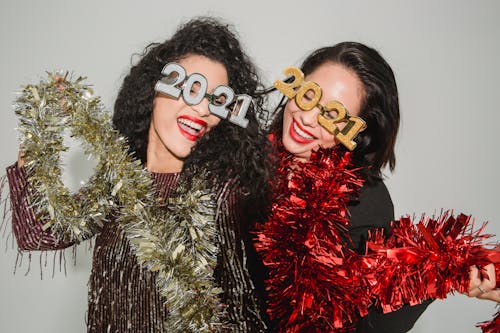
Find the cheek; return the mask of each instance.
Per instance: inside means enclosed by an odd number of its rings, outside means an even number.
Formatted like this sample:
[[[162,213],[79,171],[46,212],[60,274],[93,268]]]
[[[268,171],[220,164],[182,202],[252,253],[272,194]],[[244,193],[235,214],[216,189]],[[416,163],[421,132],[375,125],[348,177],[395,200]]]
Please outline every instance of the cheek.
[[[208,129],[212,128],[216,126],[220,123],[221,119],[218,117],[214,115],[210,115],[208,121],[207,120],[208,125]]]
[[[284,111],[283,120],[284,124],[288,124],[291,123],[292,120],[295,113],[299,111],[298,109],[294,109],[293,105],[291,105],[291,102],[288,102],[287,106],[286,106]]]
[[[153,116],[154,118],[157,123],[162,125],[163,126],[167,126],[176,123],[176,119],[175,115],[168,111],[167,109],[163,108],[158,108],[153,111]]]
[[[295,101],[295,98],[293,98],[289,100],[286,105],[285,110],[291,113],[300,112],[301,110],[297,105]]]
[[[283,115],[282,128],[283,135],[285,135],[286,132],[287,134],[290,126],[291,126],[292,120],[292,115],[288,112],[285,111]]]
[[[287,109],[285,109],[283,115],[283,122],[286,123],[291,121],[292,117],[292,113]]]
[[[322,128],[321,131],[321,146],[324,148],[329,148],[333,147],[336,143],[335,141],[335,137],[327,131],[326,130]]]
[[[171,103],[169,102],[171,101],[162,101],[158,103],[156,103],[153,107],[153,117],[158,120],[165,121],[172,120],[170,119],[176,115],[174,115],[175,111],[175,104]]]
[[[158,108],[156,107],[153,109],[152,118],[155,122],[155,123],[159,124],[161,123],[163,119],[162,118],[164,117],[162,117],[164,113]]]

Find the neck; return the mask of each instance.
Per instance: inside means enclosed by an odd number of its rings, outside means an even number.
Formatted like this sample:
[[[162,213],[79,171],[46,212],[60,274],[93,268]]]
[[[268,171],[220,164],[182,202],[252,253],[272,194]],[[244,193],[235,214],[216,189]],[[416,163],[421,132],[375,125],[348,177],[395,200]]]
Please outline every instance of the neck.
[[[182,171],[183,163],[184,162],[176,160],[169,162],[163,155],[152,152],[151,154],[148,147],[147,159],[146,166],[145,164],[146,169],[150,172],[159,173],[176,173]]]
[[[184,161],[173,155],[169,150],[165,148],[163,144],[156,135],[152,135],[151,131],[154,131],[151,126],[147,150],[147,157],[146,168],[149,172],[162,173],[173,173],[180,172],[182,169]]]

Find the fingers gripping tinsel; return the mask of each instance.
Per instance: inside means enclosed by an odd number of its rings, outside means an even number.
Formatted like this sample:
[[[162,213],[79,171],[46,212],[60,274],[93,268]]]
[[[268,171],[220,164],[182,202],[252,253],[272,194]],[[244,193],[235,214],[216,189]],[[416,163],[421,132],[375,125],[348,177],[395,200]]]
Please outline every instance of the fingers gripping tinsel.
[[[108,215],[116,206],[116,197],[123,202],[128,197],[141,198],[146,197],[150,190],[151,180],[141,167],[139,162],[134,160],[127,152],[125,140],[112,127],[109,113],[105,111],[98,97],[93,97],[93,92],[89,85],[83,83],[85,78],[72,79],[68,74],[48,73],[48,78],[37,85],[26,85],[15,103],[15,111],[19,118],[19,131],[21,135],[21,143],[29,182],[33,189],[32,205],[38,218],[45,222],[44,229],[51,228],[65,243],[78,242],[89,237],[105,222]],[[72,195],[61,180],[60,153],[69,149],[63,144],[64,132],[68,127],[70,135],[82,140],[86,153],[98,159],[95,173],[77,195]],[[132,190],[126,193],[119,190],[124,186]]]
[[[483,333],[496,333],[500,332],[500,310],[498,311],[497,311],[494,318],[490,321],[483,322],[476,325],[478,327],[482,329]],[[496,274],[497,288],[500,288],[500,269],[496,269]],[[498,251],[500,251],[500,244],[496,249],[498,254]],[[500,306],[500,303],[497,303],[497,310]]]
[[[373,258],[375,270],[370,281],[374,298],[385,312],[395,311],[405,304],[417,304],[427,299],[441,299],[446,297],[448,293],[458,292],[465,293],[469,288],[469,271],[471,266],[475,265],[480,268],[490,263],[500,264],[500,256],[499,247],[489,248],[486,240],[492,236],[484,233],[485,224],[475,230],[472,218],[463,214],[456,217],[447,212],[436,218],[423,217],[416,225],[408,216],[392,223],[390,234],[386,238],[379,232],[372,233],[367,242],[367,256]]]
[[[181,184],[179,189],[181,193],[187,193],[169,200],[167,207],[159,214],[152,213],[150,207],[137,207],[133,214],[121,215],[121,219],[132,245],[135,249],[138,261],[153,271],[158,271],[158,284],[161,294],[165,297],[166,305],[169,313],[165,325],[169,332],[231,332],[230,327],[221,319],[224,314],[219,298],[222,290],[214,284],[213,274],[217,261],[218,246],[215,219],[216,203],[213,191],[204,188],[204,175],[200,173],[200,178],[192,182],[196,187],[184,192]]]
[[[296,163],[288,153],[281,153],[281,164],[278,170],[279,180],[274,193],[279,194],[272,207],[272,212],[268,221],[257,229],[256,247],[269,271],[269,277],[266,283],[269,299],[268,312],[271,318],[277,321],[281,332],[340,332],[351,329],[350,323],[356,320],[358,313],[365,313],[370,301],[368,290],[364,280],[360,278],[353,265],[357,265],[354,252],[344,245],[349,238],[347,233],[348,215],[347,205],[351,196],[357,192],[363,183],[354,170],[349,170],[350,154],[338,149],[333,150],[319,151],[312,156],[310,163]]]

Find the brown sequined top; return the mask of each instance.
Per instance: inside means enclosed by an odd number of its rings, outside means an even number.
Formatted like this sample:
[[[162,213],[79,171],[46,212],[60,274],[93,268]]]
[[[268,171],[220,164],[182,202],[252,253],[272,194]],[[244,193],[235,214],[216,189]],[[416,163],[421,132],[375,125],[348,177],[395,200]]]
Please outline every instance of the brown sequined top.
[[[167,315],[167,306],[156,288],[156,275],[138,264],[128,240],[114,218],[110,217],[109,221],[97,234],[93,256],[93,262],[89,285],[89,296],[87,322],[88,332],[97,333],[115,333],[132,332],[136,333],[169,332],[168,327],[164,327],[163,322]],[[237,192],[227,187],[218,193],[217,226],[219,233],[219,244],[220,250],[215,277],[216,281],[223,289],[222,302],[227,305],[228,320],[232,325],[231,332],[265,332],[265,325],[262,319],[259,301],[247,265],[247,249],[242,235],[241,222],[243,218],[239,203]],[[24,251],[51,250],[61,249],[72,245],[62,243],[49,230],[43,231],[41,227],[44,223],[36,220],[29,202],[29,187],[24,169],[15,165],[7,168],[11,199],[13,231],[20,249]],[[180,174],[153,174],[157,194],[162,197],[169,197],[175,187]]]

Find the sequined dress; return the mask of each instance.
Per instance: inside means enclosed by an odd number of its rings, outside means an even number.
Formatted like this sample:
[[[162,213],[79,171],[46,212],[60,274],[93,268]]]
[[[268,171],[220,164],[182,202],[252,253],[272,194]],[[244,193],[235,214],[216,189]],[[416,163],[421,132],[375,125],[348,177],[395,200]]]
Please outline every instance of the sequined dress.
[[[113,216],[96,235],[91,274],[89,282],[87,325],[89,333],[116,333],[131,332],[138,333],[167,332],[170,330],[162,325],[167,315],[167,306],[156,288],[156,274],[140,266],[126,236]],[[250,276],[247,258],[247,247],[243,239],[244,216],[241,206],[241,198],[236,190],[227,187],[218,193],[217,223],[220,251],[214,280],[223,288],[222,302],[227,306],[228,321],[232,324],[231,332],[266,332],[260,303],[255,291],[254,284]],[[36,220],[29,204],[29,195],[30,189],[24,169],[13,165],[7,169],[11,198],[13,230],[20,250],[25,251],[56,250],[73,245],[61,243],[49,230],[43,231],[41,227],[44,223]],[[176,186],[180,174],[152,174],[158,197],[167,198],[172,193]]]

